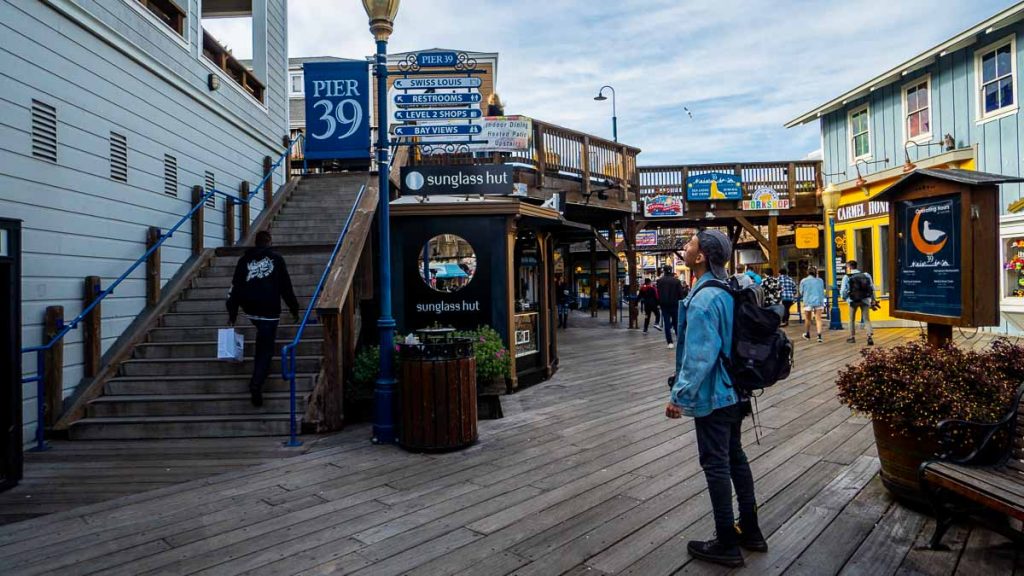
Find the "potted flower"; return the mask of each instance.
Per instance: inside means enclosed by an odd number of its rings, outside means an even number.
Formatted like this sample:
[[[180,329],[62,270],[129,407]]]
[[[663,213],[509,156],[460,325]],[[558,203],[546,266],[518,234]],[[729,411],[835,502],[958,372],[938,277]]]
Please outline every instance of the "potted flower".
[[[934,431],[939,422],[952,418],[993,423],[1003,415],[1015,389],[1024,374],[1024,347],[999,339],[984,351],[964,350],[951,343],[941,347],[932,347],[920,340],[888,349],[864,349],[862,360],[841,370],[836,381],[839,399],[854,411],[871,416],[884,485],[895,495],[911,502],[925,503],[919,491],[917,472],[920,463],[935,456],[939,443]]]
[[[476,330],[461,332],[457,335],[473,340],[478,388],[478,395],[484,395],[503,394],[506,390],[505,378],[511,375],[512,359],[499,334],[489,326],[480,326]]]

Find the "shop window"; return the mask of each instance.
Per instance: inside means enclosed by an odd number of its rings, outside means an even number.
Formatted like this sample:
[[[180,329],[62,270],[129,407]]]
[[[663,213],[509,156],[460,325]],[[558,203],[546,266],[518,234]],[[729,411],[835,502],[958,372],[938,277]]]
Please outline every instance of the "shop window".
[[[477,264],[475,252],[470,244],[461,237],[451,234],[442,234],[432,238],[423,246],[418,261],[418,268],[421,279],[427,286],[436,291],[448,293],[457,292],[469,284],[475,273]]]
[[[872,274],[872,278],[876,283],[877,290],[877,281],[875,274],[873,252],[873,247],[872,228],[863,228],[855,231],[855,259],[858,263],[858,270]]]
[[[871,157],[870,142],[870,119],[868,106],[865,105],[850,112],[849,117],[849,124],[851,163],[855,162],[862,159],[867,159]]]
[[[880,235],[879,243],[880,247],[879,253],[880,257],[880,262],[879,273],[876,281],[880,291],[880,295],[888,295],[890,292],[890,282],[888,266],[889,258],[889,225],[884,225],[879,227]]]
[[[1024,297],[1024,237],[1016,237],[1005,240],[1005,248],[1004,252],[1006,256],[1004,267],[1006,279],[1004,293],[1004,297],[1015,297],[1020,298]]]
[[[926,78],[912,84],[904,89],[904,97],[905,131],[908,140],[917,141],[928,141],[931,136],[930,78]]]
[[[1015,88],[1015,39],[1011,37],[999,43],[980,50],[976,53],[975,71],[979,93],[979,119],[985,119],[1016,109]]]
[[[294,96],[302,96],[304,93],[303,78],[302,74],[291,73],[289,78],[290,86],[290,94]]]

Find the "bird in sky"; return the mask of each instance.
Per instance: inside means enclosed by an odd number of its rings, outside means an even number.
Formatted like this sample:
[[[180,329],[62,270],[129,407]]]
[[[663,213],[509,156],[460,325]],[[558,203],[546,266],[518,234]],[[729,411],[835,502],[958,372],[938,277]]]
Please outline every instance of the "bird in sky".
[[[684,107],[684,110],[692,121],[693,117],[693,116],[690,110],[686,107]]]

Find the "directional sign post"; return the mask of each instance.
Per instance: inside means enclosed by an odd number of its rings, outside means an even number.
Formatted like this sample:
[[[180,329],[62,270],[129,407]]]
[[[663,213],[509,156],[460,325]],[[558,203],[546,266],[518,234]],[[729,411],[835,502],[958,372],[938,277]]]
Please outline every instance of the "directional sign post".
[[[480,118],[482,115],[482,111],[478,109],[458,109],[445,108],[441,109],[425,109],[403,110],[396,111],[395,118],[400,121],[426,121],[449,120],[462,120]]]
[[[394,130],[396,136],[446,136],[469,135],[480,134],[482,131],[482,126],[475,124],[456,125],[442,124],[434,124],[430,125],[395,126]]]
[[[425,77],[423,78],[404,78],[396,79],[394,83],[394,87],[401,90],[451,88],[479,88],[482,84],[482,79],[475,77]]]
[[[482,98],[479,92],[474,92],[470,93],[428,93],[394,94],[394,103],[400,107],[419,106],[444,106],[470,104],[477,104],[481,102]]]
[[[416,54],[416,62],[419,67],[454,67],[458,62],[458,57],[456,53],[448,51],[440,52],[424,52]]]

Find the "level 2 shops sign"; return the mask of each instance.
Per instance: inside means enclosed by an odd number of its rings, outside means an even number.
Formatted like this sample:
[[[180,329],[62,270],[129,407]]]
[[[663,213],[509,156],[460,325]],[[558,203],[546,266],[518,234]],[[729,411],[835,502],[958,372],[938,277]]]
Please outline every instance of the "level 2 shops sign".
[[[739,175],[717,172],[708,173],[688,176],[686,182],[686,199],[692,201],[743,200],[742,185],[742,180]]]
[[[506,165],[483,165],[479,166],[421,166],[403,167],[401,171],[402,194],[418,196],[441,195],[511,195],[514,190],[514,176],[513,167]]]
[[[769,187],[758,187],[750,199],[742,201],[742,210],[782,210],[791,208],[789,198],[782,198],[777,190]]]
[[[896,272],[899,310],[941,316],[960,317],[962,308],[961,293],[961,265],[960,224],[961,199],[958,194],[944,197],[896,202],[896,214],[898,258],[896,264]]]

